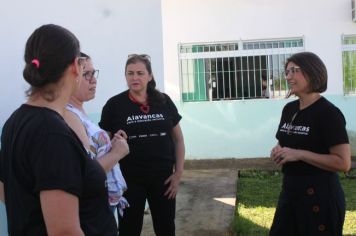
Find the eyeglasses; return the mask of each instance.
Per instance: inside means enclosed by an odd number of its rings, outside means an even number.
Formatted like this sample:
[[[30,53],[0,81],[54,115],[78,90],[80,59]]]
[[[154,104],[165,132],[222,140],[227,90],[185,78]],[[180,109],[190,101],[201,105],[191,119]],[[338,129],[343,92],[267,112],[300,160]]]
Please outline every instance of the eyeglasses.
[[[284,75],[285,73],[285,77],[286,77],[290,74],[293,75],[297,72],[300,71],[301,68],[299,67],[290,67],[290,68],[285,70]]]
[[[148,60],[149,61],[151,61],[151,57],[147,54],[129,54],[128,57],[128,59],[135,57],[136,57]]]
[[[95,77],[95,79],[98,79],[99,71],[100,70],[95,70],[91,71],[87,71],[83,73],[83,77],[88,81],[89,81],[93,78]]]

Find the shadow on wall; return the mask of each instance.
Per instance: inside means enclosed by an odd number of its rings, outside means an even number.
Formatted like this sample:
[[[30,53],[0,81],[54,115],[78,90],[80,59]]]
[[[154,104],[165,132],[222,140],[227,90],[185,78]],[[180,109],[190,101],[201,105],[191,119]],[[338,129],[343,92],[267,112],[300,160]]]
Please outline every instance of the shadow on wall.
[[[351,156],[354,157],[356,156],[356,132],[354,131],[352,131],[348,130],[347,133],[348,131],[349,140],[351,148]]]

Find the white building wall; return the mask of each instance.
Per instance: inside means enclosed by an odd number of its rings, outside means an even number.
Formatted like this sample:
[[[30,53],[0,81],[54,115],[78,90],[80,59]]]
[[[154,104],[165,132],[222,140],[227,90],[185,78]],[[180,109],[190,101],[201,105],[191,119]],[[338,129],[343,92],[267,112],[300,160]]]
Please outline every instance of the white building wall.
[[[151,55],[153,70],[158,87],[163,89],[163,58],[162,39],[161,6],[160,0],[131,0],[127,1],[103,0],[62,0],[58,1],[38,0],[25,1],[15,0],[8,1],[0,0],[0,83],[0,129],[9,116],[25,99],[24,92],[28,87],[22,76],[24,65],[23,57],[26,40],[35,29],[43,24],[53,23],[63,26],[73,32],[81,42],[82,50],[92,57],[95,65],[100,71],[98,82],[96,99],[86,104],[87,112],[100,114],[102,107],[108,98],[126,89],[126,85],[124,77],[124,68],[128,53],[145,53]],[[7,230],[6,215],[4,206],[0,201],[0,236],[7,236]]]
[[[342,73],[341,34],[356,34],[356,24],[351,21],[351,0],[345,0],[267,0],[224,0],[220,1],[212,0],[171,0],[162,2],[163,39],[165,64],[165,91],[176,100],[180,100],[180,87],[178,61],[178,43],[225,41],[278,38],[299,37],[304,37],[306,51],[311,51],[319,55],[328,68],[329,78],[329,85],[326,94],[342,94]]]
[[[348,129],[356,133],[355,97],[342,97],[341,34],[356,34],[356,23],[351,22],[351,4],[350,0],[164,0],[62,0],[58,1],[38,0],[26,1],[14,0],[10,1],[0,0],[0,82],[0,128],[13,110],[25,101],[24,92],[28,87],[22,78],[24,45],[33,30],[43,24],[52,23],[61,25],[72,31],[81,41],[83,51],[91,55],[95,65],[100,71],[96,99],[87,105],[87,110],[90,114],[99,115],[106,99],[127,88],[124,79],[124,64],[129,53],[146,53],[151,55],[154,74],[159,88],[167,93],[176,101],[180,101],[180,86],[178,62],[178,43],[269,39],[295,37],[304,37],[305,50],[317,53],[326,64],[329,74],[329,85],[326,93],[344,112],[348,125]],[[186,142],[187,158],[210,158],[267,156],[275,142],[274,135],[282,107],[287,100],[248,100],[227,102],[178,103],[178,109],[183,115],[182,125]],[[5,235],[6,228],[4,206],[0,203],[0,235]]]
[[[93,58],[95,66],[100,70],[98,82],[96,99],[86,105],[88,113],[100,113],[103,105],[108,98],[127,88],[124,76],[124,68],[128,53],[145,53],[151,55],[153,70],[158,87],[163,90],[163,56],[162,39],[161,6],[160,0],[132,0],[128,1],[102,0],[64,0],[58,1],[36,0],[28,1],[14,0],[10,1],[0,0],[0,66],[1,70],[0,77],[1,84],[0,89],[0,129],[13,110],[25,101],[24,91],[29,87],[22,77],[22,71],[24,66],[23,57],[26,40],[34,30],[42,24],[53,23],[66,27],[79,38],[83,51],[87,53]]]

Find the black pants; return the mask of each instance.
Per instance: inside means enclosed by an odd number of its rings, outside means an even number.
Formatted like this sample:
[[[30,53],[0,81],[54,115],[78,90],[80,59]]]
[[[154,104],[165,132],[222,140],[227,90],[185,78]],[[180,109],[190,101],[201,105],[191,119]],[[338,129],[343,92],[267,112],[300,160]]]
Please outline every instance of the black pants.
[[[331,174],[319,176],[284,176],[282,190],[279,199],[269,236],[316,236],[320,235],[338,236],[342,236],[342,231],[345,215],[345,203],[344,194],[338,178],[337,174]]]
[[[174,221],[175,217],[175,209],[176,203],[175,199],[168,199],[164,194],[167,189],[167,185],[164,184],[165,180],[172,174],[172,170],[167,171],[157,172],[148,172],[144,173],[142,172],[135,174],[126,174],[125,178],[128,188],[124,195],[131,206],[124,210],[123,217],[119,217],[119,236],[139,236],[141,233],[143,222],[145,203],[147,199],[149,205],[153,223],[154,230],[157,236],[175,236],[175,225]]]

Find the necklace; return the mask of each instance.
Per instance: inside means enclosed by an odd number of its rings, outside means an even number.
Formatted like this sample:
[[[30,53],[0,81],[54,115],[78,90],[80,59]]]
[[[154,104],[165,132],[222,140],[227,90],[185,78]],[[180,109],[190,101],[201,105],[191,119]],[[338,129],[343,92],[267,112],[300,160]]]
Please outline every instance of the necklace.
[[[132,96],[130,92],[128,94],[130,100],[136,104],[140,106],[140,110],[144,113],[147,114],[150,110],[150,106],[148,104],[144,104],[138,101]]]
[[[289,124],[289,125],[287,129],[287,135],[290,135],[291,134],[291,130],[293,126],[293,123],[295,119],[298,115],[299,114],[299,110],[297,110],[293,115]]]

